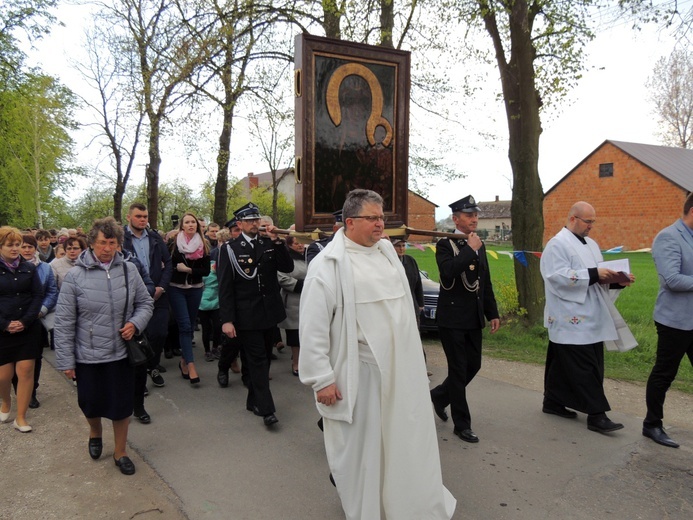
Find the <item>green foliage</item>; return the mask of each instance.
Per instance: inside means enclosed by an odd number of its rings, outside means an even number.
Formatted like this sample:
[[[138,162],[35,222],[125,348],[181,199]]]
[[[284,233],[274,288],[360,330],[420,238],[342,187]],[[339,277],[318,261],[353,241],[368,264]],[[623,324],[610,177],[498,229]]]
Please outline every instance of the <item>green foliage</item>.
[[[55,22],[55,18],[49,10],[57,5],[57,0],[8,0],[0,3],[0,84],[4,86],[17,80],[22,81],[24,55],[17,45],[17,33],[21,33],[31,41],[38,39],[48,32],[50,25]]]
[[[0,181],[5,188],[0,196],[0,204],[3,208],[4,219],[22,227],[42,225],[44,213],[43,203],[51,199],[57,189],[69,186],[71,174],[76,173],[70,166],[73,156],[73,141],[68,132],[76,127],[73,117],[75,99],[72,93],[54,78],[45,75],[27,74],[17,83],[0,90]]]
[[[261,187],[251,190],[250,198],[237,186],[231,190],[229,197],[229,206],[231,209],[231,213],[251,201],[259,207],[262,215],[272,216],[272,207],[273,195],[271,189],[265,189]],[[286,230],[295,221],[295,210],[294,205],[289,202],[283,194],[279,192],[277,200],[277,218],[273,225]]]

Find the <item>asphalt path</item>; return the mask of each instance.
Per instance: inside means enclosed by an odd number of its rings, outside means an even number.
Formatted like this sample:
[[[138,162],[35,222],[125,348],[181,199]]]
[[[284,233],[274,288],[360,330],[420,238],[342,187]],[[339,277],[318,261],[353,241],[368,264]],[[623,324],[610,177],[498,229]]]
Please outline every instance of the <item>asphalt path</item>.
[[[482,442],[468,445],[452,435],[452,424],[436,419],[444,482],[458,501],[454,519],[640,519],[689,519],[693,517],[693,429],[676,426],[668,431],[683,446],[678,450],[661,447],[641,436],[642,417],[612,411],[610,418],[625,424],[625,429],[608,435],[587,431],[584,414],[572,421],[540,413],[541,394],[529,384],[511,384],[481,375],[468,388],[474,428]],[[246,391],[238,374],[230,374],[231,385],[223,390],[216,382],[217,365],[202,360],[202,348],[195,349],[201,382],[196,388],[181,378],[175,360],[164,360],[166,385],[157,389],[148,381],[150,393],[144,403],[153,420],[148,426],[132,420],[129,436],[130,447],[151,469],[147,481],[162,480],[149,494],[174,493],[182,515],[192,519],[262,520],[275,518],[317,520],[344,518],[338,497],[329,481],[321,431],[316,426],[317,417],[312,391],[291,374],[290,353],[288,347],[271,366],[271,386],[280,423],[267,429],[260,418],[245,410]],[[426,346],[432,386],[444,379],[446,369],[439,341],[428,338]],[[161,506],[128,516],[103,514],[98,518],[167,518]],[[87,432],[83,418],[74,414],[73,434],[79,436],[79,450]],[[111,482],[125,484],[135,480],[119,475],[114,468],[103,466]],[[515,363],[515,378],[538,378],[537,373]],[[74,389],[64,380],[58,390],[74,400]],[[90,511],[71,512],[71,518],[96,518]],[[53,354],[46,351],[45,371],[50,370]],[[78,456],[83,464],[91,464],[84,449]],[[44,402],[41,413],[49,413],[51,404]],[[18,438],[4,431],[1,440]],[[69,490],[78,499],[83,489]],[[30,435],[41,436],[41,425]],[[68,517],[52,510],[56,519]]]

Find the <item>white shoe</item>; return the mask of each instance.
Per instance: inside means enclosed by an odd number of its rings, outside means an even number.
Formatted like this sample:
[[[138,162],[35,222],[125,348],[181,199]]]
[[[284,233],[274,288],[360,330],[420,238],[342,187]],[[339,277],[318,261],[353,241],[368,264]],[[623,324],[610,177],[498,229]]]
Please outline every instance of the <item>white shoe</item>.
[[[7,412],[0,412],[0,423],[4,423],[8,421],[10,416],[11,410],[11,400],[10,402],[10,410]]]
[[[20,426],[15,419],[13,424],[15,429],[22,433],[27,433],[32,431],[33,429],[30,425]]]

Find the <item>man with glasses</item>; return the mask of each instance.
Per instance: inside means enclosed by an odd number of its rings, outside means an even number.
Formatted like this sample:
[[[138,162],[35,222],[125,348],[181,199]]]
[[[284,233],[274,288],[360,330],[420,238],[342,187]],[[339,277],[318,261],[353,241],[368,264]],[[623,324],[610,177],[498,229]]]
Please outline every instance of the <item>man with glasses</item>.
[[[448,374],[443,383],[432,389],[430,393],[435,412],[441,420],[448,421],[448,416],[444,408],[450,405],[454,428],[452,432],[465,442],[476,443],[480,440],[471,428],[471,418],[466,396],[466,388],[480,369],[482,356],[482,331],[488,319],[492,335],[500,326],[499,315],[491,281],[485,246],[476,232],[478,223],[478,209],[475,199],[470,195],[449,205],[456,228],[454,233],[461,234],[459,239],[442,239],[436,245],[436,260],[440,275],[440,291],[436,315],[441,341],[448,363]]]
[[[587,202],[577,202],[570,209],[566,226],[549,241],[541,257],[540,267],[545,286],[546,302],[543,323],[548,330],[549,340],[545,371],[545,388],[542,412],[568,419],[577,417],[575,410],[587,414],[587,426],[589,430],[601,433],[609,433],[623,428],[622,424],[611,421],[606,414],[610,407],[603,388],[604,364],[604,341],[619,340],[619,334],[615,320],[620,318],[608,290],[622,288],[634,281],[633,275],[629,275],[629,282],[611,283],[619,274],[614,271],[597,265],[603,260],[598,244],[588,236],[596,222],[596,210]]]
[[[299,378],[314,389],[318,410],[324,420],[324,439],[328,463],[347,519],[400,518],[450,519],[454,511],[456,501],[442,483],[437,438],[432,412],[427,403],[427,381],[421,343],[413,311],[412,298],[405,272],[391,243],[381,239],[384,230],[383,199],[374,191],[358,189],[347,194],[342,215],[345,227],[336,232],[333,239],[310,264],[301,297],[299,325],[300,345]]]

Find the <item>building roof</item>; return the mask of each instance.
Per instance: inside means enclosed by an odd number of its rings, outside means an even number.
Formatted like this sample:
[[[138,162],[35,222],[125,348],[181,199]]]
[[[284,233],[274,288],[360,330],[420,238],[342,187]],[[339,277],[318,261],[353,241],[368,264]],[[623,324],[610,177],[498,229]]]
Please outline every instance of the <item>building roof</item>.
[[[615,141],[610,141],[609,142],[622,150],[636,159],[681,187],[689,191],[693,191],[693,150],[689,149]]]
[[[429,200],[423,196],[415,192],[410,189],[408,189],[408,193],[409,195],[417,197],[432,205],[437,208],[439,207],[438,205]]]
[[[688,191],[693,191],[693,150],[689,149],[610,140],[605,140],[567,174],[549,189],[546,194],[550,192],[598,150],[607,143],[611,144],[678,186]]]
[[[504,218],[511,219],[511,201],[507,200],[508,201],[495,200],[497,201],[480,202],[476,203],[479,208],[478,217],[480,219],[502,219]]]

